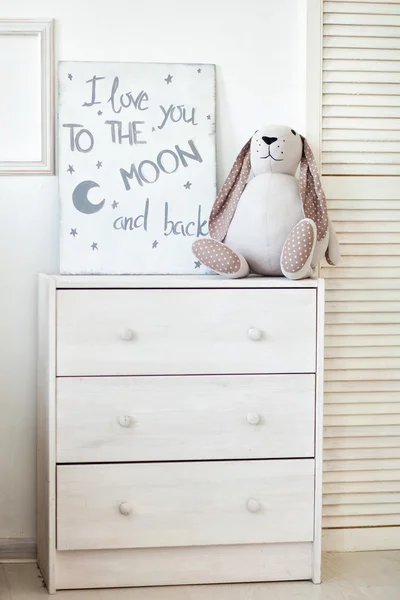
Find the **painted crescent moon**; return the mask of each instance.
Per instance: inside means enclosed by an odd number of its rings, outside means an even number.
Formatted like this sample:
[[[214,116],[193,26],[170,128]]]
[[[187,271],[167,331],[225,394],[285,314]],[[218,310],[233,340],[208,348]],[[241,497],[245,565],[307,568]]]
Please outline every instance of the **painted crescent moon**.
[[[87,214],[93,214],[101,210],[105,203],[105,198],[98,204],[93,204],[89,201],[88,196],[88,191],[92,188],[97,187],[101,187],[96,182],[92,181],[84,181],[77,185],[73,192],[72,197],[73,203],[76,209],[81,212]]]

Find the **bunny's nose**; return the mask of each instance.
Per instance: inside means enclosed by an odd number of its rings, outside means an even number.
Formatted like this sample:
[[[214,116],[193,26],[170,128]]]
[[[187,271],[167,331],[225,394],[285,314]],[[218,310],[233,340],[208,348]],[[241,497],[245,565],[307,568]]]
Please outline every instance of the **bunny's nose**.
[[[271,145],[275,142],[277,141],[277,137],[271,137],[263,136],[262,138],[265,143],[270,146]]]

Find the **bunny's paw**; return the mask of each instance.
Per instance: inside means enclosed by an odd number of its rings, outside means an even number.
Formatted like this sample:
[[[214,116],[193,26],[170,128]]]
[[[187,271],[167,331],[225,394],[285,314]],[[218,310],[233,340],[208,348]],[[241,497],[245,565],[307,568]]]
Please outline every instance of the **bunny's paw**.
[[[247,262],[243,256],[235,252],[223,243],[216,240],[207,238],[196,240],[193,244],[192,249],[194,254],[202,264],[219,274],[228,278],[239,278],[246,277],[249,273],[249,267]]]
[[[312,265],[312,260],[317,239],[317,231],[315,223],[310,219],[302,219],[291,231],[284,245],[281,256],[281,268],[283,275],[290,279],[295,280],[313,277],[315,269]]]

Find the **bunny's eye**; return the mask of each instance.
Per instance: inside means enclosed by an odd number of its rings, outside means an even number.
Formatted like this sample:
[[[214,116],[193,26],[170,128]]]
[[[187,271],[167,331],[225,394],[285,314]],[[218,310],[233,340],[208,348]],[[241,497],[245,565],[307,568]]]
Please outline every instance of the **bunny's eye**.
[[[294,134],[292,135],[296,135],[296,134],[295,130],[291,129],[291,132]]]

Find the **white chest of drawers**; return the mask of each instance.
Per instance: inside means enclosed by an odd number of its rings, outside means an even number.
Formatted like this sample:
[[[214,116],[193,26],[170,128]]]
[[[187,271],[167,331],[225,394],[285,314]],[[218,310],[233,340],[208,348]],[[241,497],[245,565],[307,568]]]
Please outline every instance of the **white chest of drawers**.
[[[64,277],[40,275],[39,286],[38,465],[38,561],[50,593],[60,589],[300,579],[320,581],[323,344],[324,289],[322,280],[289,281],[285,279],[251,278],[233,281],[212,277]]]

